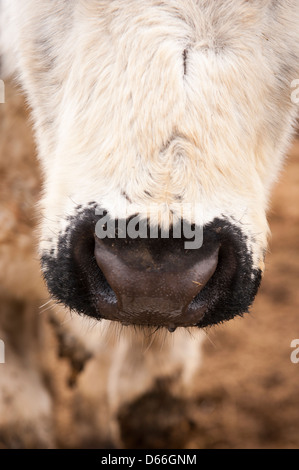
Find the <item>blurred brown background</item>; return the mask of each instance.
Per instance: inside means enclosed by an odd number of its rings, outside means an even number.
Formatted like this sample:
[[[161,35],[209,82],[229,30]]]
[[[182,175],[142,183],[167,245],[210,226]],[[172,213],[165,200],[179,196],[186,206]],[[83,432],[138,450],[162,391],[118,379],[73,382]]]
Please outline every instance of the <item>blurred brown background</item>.
[[[5,343],[6,363],[0,365],[0,448],[72,448],[109,447],[107,400],[105,395],[109,353],[92,328],[71,317],[50,302],[40,276],[35,231],[38,221],[35,204],[39,196],[41,179],[27,113],[21,93],[10,84],[6,84],[6,103],[0,105],[0,337]],[[133,448],[299,448],[299,364],[293,364],[290,359],[292,339],[299,338],[299,291],[298,287],[299,269],[299,140],[291,149],[283,172],[273,194],[269,216],[272,233],[264,280],[251,314],[207,331],[203,363],[194,386],[194,396],[186,401],[164,396],[163,391],[158,389],[121,412],[120,419],[126,446]]]

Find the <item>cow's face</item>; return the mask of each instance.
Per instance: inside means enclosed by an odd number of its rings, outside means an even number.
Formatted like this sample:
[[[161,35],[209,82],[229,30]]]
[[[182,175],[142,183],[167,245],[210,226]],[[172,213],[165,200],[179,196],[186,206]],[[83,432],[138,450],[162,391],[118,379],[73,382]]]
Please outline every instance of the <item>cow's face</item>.
[[[179,326],[204,326],[228,319],[247,310],[254,298],[261,278],[268,230],[265,212],[270,188],[277,174],[291,128],[294,112],[291,96],[291,83],[298,71],[297,1],[284,2],[231,0],[226,2],[208,1],[149,2],[81,0],[67,3],[58,12],[56,2],[45,2],[44,9],[29,15],[26,6],[20,5],[28,21],[20,26],[23,49],[20,60],[25,84],[35,114],[38,143],[45,174],[41,252],[45,278],[54,297],[79,312],[131,324],[164,326],[171,330]],[[137,230],[135,215],[150,227],[159,229],[155,237],[136,238],[125,231],[129,224]],[[175,238],[173,223],[203,235],[203,244],[186,248],[188,233]],[[112,238],[99,236],[114,220],[121,221],[122,229]],[[170,238],[162,238],[161,228],[170,225]]]

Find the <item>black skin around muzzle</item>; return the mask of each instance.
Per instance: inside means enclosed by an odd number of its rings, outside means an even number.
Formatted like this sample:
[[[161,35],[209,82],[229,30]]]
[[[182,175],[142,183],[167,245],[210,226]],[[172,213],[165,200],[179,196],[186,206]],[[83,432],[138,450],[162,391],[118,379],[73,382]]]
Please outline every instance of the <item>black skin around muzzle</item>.
[[[78,208],[76,216],[70,217],[67,230],[59,236],[56,252],[44,253],[41,257],[42,271],[50,293],[56,301],[77,312],[100,320],[103,316],[99,308],[99,298],[107,304],[115,308],[117,301],[115,294],[98,265],[94,254],[95,248],[95,226],[99,219],[95,212],[96,204],[92,203],[86,208]],[[195,296],[190,305],[190,309],[196,309],[205,304],[204,314],[199,317],[196,327],[205,327],[221,323],[248,312],[258,290],[261,280],[261,271],[253,268],[252,255],[247,247],[247,239],[238,226],[224,219],[217,218],[203,228],[203,246],[198,250],[208,250],[207,245],[213,243],[219,245],[218,262],[217,269],[202,290]],[[184,250],[182,246],[185,240],[170,238],[160,243],[149,241],[155,249],[155,256],[159,257],[159,250]],[[110,239],[106,243],[116,243],[120,249],[124,240]],[[161,321],[160,325],[157,317],[156,326],[167,326]],[[136,239],[136,243],[148,243],[143,240]],[[146,326],[146,321],[138,322],[136,323]],[[128,319],[128,323],[135,324],[132,319]]]

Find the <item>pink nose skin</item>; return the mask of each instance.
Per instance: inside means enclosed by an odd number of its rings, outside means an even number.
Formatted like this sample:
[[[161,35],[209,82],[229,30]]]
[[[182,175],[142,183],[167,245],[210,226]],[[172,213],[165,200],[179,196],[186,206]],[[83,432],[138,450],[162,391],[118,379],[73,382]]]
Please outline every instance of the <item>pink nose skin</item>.
[[[115,303],[110,302],[102,296],[98,298],[97,307],[102,317],[125,324],[153,326],[163,326],[173,331],[178,327],[186,327],[198,324],[204,315],[206,308],[206,304],[192,306],[192,301],[210,280],[217,268],[218,260],[219,245],[213,244],[204,249],[192,250],[185,250],[181,248],[170,249],[165,241],[124,240],[120,243],[116,241],[104,240],[95,237],[95,258],[98,265],[115,294],[116,299]],[[157,250],[157,243],[161,244]]]

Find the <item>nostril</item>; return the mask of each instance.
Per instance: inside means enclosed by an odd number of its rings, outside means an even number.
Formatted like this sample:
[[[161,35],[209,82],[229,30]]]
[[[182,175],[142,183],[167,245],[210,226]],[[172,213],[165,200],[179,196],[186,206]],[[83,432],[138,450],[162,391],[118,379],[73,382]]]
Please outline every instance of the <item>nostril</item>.
[[[88,299],[89,304],[93,306],[93,310],[97,313],[92,316],[100,317],[97,304],[96,303],[98,299],[101,299],[105,305],[116,305],[116,297],[115,293],[109,284],[103,272],[99,267],[95,258],[95,240],[93,232],[90,230],[78,231],[78,236],[73,238],[72,250],[73,266],[73,276],[80,281],[76,288],[76,297],[81,297],[82,301],[86,304]]]
[[[240,281],[240,272],[238,264],[238,260],[242,255],[236,250],[236,246],[227,239],[219,248],[217,268],[209,280],[200,293],[192,301],[189,307],[189,311],[197,311],[200,306],[206,306],[204,314],[198,325],[202,327],[227,320],[227,313],[228,309],[239,309],[239,302],[242,301],[242,292],[239,292],[240,300],[231,300],[237,287],[235,287]],[[216,322],[214,319],[211,312],[215,312]],[[246,285],[244,285],[244,291],[246,292]],[[236,314],[234,313],[232,317]]]

